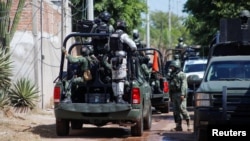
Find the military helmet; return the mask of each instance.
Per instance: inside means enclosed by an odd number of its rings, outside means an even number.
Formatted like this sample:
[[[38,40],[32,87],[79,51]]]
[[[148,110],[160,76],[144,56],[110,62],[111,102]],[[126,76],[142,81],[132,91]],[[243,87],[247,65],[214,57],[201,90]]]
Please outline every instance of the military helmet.
[[[109,22],[110,18],[111,18],[111,14],[109,12],[105,11],[101,13],[100,12],[99,18],[103,21],[105,22]]]
[[[250,16],[250,12],[248,10],[244,10],[240,12],[240,17],[245,17],[249,18]]]
[[[81,55],[86,56],[90,54],[90,49],[88,47],[84,46],[81,48]]]
[[[175,67],[176,69],[180,69],[181,67],[180,61],[176,60],[172,61],[171,60],[170,67]]]
[[[183,42],[183,38],[181,36],[178,40],[179,42]]]
[[[139,31],[136,29],[134,29],[133,32],[133,39],[138,39],[139,37]]]
[[[126,22],[122,20],[118,20],[120,21],[117,21],[116,26],[117,29],[126,30],[127,26]]]

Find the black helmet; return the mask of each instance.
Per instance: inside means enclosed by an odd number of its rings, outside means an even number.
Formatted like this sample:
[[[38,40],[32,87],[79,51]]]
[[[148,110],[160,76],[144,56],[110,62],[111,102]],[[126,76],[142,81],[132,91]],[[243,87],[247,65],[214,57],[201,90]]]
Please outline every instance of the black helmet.
[[[183,42],[183,38],[181,36],[178,40],[179,42]]]
[[[99,17],[102,21],[106,22],[110,22],[109,21],[111,17],[110,13],[106,12],[108,11],[103,11],[105,12],[100,13]]]
[[[88,47],[84,46],[81,48],[81,55],[86,56],[88,56],[90,53],[90,49]]]
[[[133,32],[133,39],[138,39],[139,37],[139,31],[136,29],[134,29]]]
[[[170,67],[173,67],[177,69],[180,69],[181,67],[180,61],[176,60],[175,60],[170,63]]]
[[[124,31],[125,31],[127,26],[125,21],[121,20],[120,20],[118,21],[117,22],[116,27],[118,28],[116,29],[120,29]]]
[[[240,16],[241,18],[245,17],[249,18],[250,16],[250,12],[248,10],[244,10],[240,12]]]

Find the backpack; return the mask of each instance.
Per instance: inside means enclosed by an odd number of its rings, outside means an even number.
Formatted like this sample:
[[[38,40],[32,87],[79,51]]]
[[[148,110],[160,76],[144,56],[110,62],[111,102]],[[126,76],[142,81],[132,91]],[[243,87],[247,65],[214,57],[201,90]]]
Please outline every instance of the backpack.
[[[120,51],[124,49],[124,45],[121,41],[120,39],[121,35],[125,32],[116,32],[112,34],[111,35],[109,40],[111,41],[109,41],[110,51],[115,52],[116,51]]]

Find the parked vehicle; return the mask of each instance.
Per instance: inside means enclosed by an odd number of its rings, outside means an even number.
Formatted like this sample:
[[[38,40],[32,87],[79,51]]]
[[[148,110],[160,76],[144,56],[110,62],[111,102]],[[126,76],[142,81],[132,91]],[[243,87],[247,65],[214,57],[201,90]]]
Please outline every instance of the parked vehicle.
[[[183,71],[186,75],[187,79],[190,75],[198,75],[198,77],[201,81],[202,80],[204,75],[207,63],[207,59],[193,59],[191,60],[186,60],[184,63],[183,67]],[[188,84],[188,91],[187,102],[187,106],[193,106],[194,94],[195,90],[199,87],[199,85],[195,85],[191,84],[188,82],[189,86]],[[189,82],[189,79],[188,80]]]
[[[71,129],[81,129],[84,124],[90,124],[101,127],[109,123],[124,126],[131,126],[131,136],[141,136],[144,130],[150,130],[152,122],[151,100],[152,94],[151,86],[147,80],[141,75],[142,71],[139,65],[138,57],[134,56],[128,56],[127,62],[128,68],[127,79],[129,84],[125,89],[124,100],[128,103],[116,103],[114,94],[113,94],[111,82],[104,82],[101,78],[99,64],[101,62],[96,62],[91,68],[92,79],[86,83],[71,84],[72,103],[64,103],[63,100],[65,97],[65,89],[67,89],[64,83],[76,75],[75,72],[83,74],[79,68],[79,64],[73,64],[68,61],[65,61],[65,55],[62,53],[59,75],[55,81],[54,94],[54,109],[56,121],[56,132],[58,136],[65,136],[69,135]],[[94,44],[85,39],[95,36],[110,36],[106,34],[88,33],[71,33],[64,39],[63,46],[64,48],[68,49],[68,53],[71,54],[73,49],[79,46],[84,47]],[[81,39],[80,42],[76,42],[67,47],[68,41],[73,38]]]
[[[209,129],[212,127],[216,128],[223,127],[228,127],[232,130],[241,130],[236,126],[244,126],[249,127],[250,123],[250,86],[249,88],[250,80],[250,31],[249,33],[250,22],[248,17],[244,17],[244,21],[241,16],[241,19],[221,19],[220,25],[221,29],[220,34],[215,38],[219,41],[214,42],[209,51],[208,64],[203,78],[198,89],[197,89],[195,94],[194,121],[194,130],[197,141],[206,141],[212,135],[207,134]],[[200,80],[197,75],[192,75],[190,78],[190,82],[197,84]]]

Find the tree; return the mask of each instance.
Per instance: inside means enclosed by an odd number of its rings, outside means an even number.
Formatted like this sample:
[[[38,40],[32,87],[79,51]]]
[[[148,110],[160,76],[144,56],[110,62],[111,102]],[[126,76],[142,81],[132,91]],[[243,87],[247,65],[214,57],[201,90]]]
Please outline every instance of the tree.
[[[187,2],[185,3],[183,12],[187,12],[189,16],[185,22],[186,27],[190,30],[190,33],[196,42],[204,46],[205,44],[205,46],[209,45],[209,44],[216,33],[219,29],[219,23],[221,18],[234,18],[239,16],[240,11],[244,10],[245,9],[250,9],[250,1],[240,0],[235,1],[231,0],[226,1],[224,0],[187,0]]]
[[[12,63],[10,59],[11,54],[10,53],[9,48],[10,42],[13,37],[20,19],[21,14],[25,3],[25,0],[19,0],[18,3],[18,9],[15,14],[14,19],[10,19],[10,12],[12,4],[12,0],[1,0],[0,3],[0,51],[0,99],[0,105],[4,105],[8,103],[8,98],[7,96],[8,92],[7,92],[11,84],[11,81],[10,77],[12,76]]]
[[[142,24],[141,14],[147,11],[147,6],[145,0],[95,0],[94,7],[94,16],[96,17],[102,12],[106,10],[107,11],[112,15],[111,22],[111,24],[114,24],[118,19],[122,19],[125,20],[128,26],[128,31],[132,31],[132,29]],[[86,0],[82,1],[83,0],[71,0],[72,3],[74,8],[72,9],[73,21],[73,29],[76,29],[76,24],[77,20],[86,19],[85,13],[87,13],[81,9],[85,9],[86,5]]]
[[[189,35],[189,31],[187,30],[183,24],[183,21],[184,17],[181,17],[173,13],[171,13],[171,33],[169,31],[169,24],[168,20],[169,18],[169,14],[168,12],[156,11],[152,11],[150,17],[151,22],[150,25],[150,36],[151,46],[158,48],[162,53],[165,58],[164,57],[164,61],[171,59],[171,51],[169,50],[174,49],[178,42],[178,38],[181,37],[183,37],[188,45],[192,44],[192,41]],[[171,40],[171,46],[170,43],[170,38]],[[170,37],[171,34],[171,38]]]
[[[23,7],[24,7],[25,1],[26,0],[19,0],[18,3],[18,11],[16,12],[13,20],[11,20],[9,16],[10,16],[10,12],[12,4],[13,3],[12,0],[1,0],[0,3],[0,11],[4,11],[0,13],[1,18],[0,29],[0,42],[2,46],[8,49],[9,47],[10,42],[13,37],[20,19]],[[14,2],[16,2],[15,0]],[[10,24],[11,23],[13,24]]]

